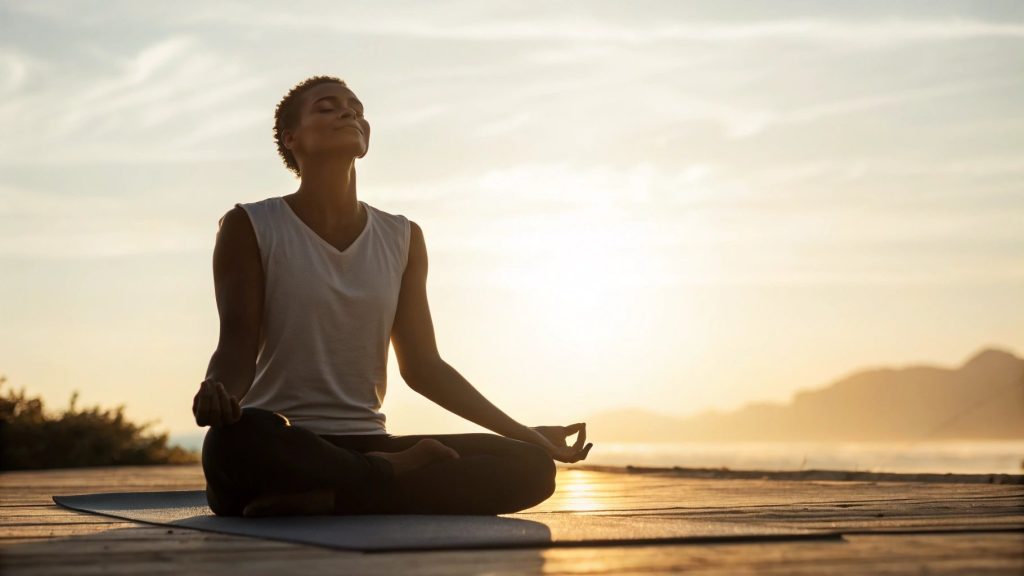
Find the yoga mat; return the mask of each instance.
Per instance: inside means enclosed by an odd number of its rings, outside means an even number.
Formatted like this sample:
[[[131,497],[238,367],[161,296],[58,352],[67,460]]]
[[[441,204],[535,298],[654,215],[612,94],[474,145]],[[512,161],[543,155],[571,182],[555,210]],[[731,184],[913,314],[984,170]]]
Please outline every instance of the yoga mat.
[[[413,550],[434,550],[674,543],[693,543],[841,538],[838,532],[737,523],[622,516],[611,517],[574,514],[570,512],[521,513],[496,516],[474,515],[353,515],[266,517],[218,517],[209,510],[204,491],[162,491],[52,496],[57,504],[74,510],[145,523],[366,552]]]

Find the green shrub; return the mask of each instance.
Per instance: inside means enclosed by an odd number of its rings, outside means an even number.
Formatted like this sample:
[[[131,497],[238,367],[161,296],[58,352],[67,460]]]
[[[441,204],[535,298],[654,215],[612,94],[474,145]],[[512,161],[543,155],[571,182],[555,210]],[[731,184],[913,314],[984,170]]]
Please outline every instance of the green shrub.
[[[73,393],[67,410],[59,414],[48,414],[40,397],[27,398],[24,388],[20,391],[8,390],[0,399],[0,470],[13,470],[128,465],[177,464],[195,463],[199,461],[198,453],[175,446],[167,447],[168,434],[153,435],[145,431],[152,423],[137,424],[126,421],[123,415],[124,405],[111,409],[102,409],[98,406],[80,410],[76,408],[78,392]],[[0,376],[0,389],[7,379]]]

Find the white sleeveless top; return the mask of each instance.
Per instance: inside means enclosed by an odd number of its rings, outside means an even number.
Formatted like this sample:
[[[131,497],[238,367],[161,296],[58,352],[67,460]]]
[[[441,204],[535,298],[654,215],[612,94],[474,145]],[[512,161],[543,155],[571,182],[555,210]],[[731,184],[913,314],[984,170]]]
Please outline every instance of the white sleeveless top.
[[[240,402],[241,407],[255,407],[280,412],[294,425],[322,434],[386,434],[385,415],[380,410],[386,391],[387,364],[392,327],[409,250],[411,224],[405,216],[388,214],[361,201],[368,218],[362,233],[342,252],[322,238],[304,223],[282,197],[271,197],[258,202],[239,204],[248,213],[257,238],[265,277],[265,295],[255,377],[252,387]]]

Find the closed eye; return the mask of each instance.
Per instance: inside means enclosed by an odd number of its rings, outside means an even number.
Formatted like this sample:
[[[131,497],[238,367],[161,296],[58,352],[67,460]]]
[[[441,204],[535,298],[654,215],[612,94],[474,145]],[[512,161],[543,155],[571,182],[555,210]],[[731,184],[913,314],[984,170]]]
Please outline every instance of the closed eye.
[[[334,109],[330,108],[327,108],[319,110],[319,112],[323,113],[327,113],[334,112]],[[356,116],[361,117],[365,114],[362,110],[356,110],[355,112]]]

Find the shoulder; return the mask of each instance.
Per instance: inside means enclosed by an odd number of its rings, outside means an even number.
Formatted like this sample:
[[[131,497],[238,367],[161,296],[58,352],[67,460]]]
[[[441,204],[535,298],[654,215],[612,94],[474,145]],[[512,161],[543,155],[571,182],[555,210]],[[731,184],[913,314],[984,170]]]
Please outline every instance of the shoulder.
[[[409,222],[410,226],[410,244],[417,243],[422,245],[425,244],[423,231],[419,224],[414,221],[410,220]]]
[[[281,198],[272,197],[257,201],[245,203],[241,202],[237,203],[220,218],[219,223],[222,227],[226,225],[235,228],[241,226],[244,228],[247,223],[251,230],[253,226],[253,218],[259,219],[260,215],[265,213],[272,208],[271,203]]]
[[[232,246],[241,246],[255,243],[256,239],[255,229],[249,213],[242,203],[237,203],[218,220],[218,243],[223,243]]]
[[[422,229],[416,222],[409,220],[410,232],[407,267],[421,273],[425,273],[427,266],[427,250]]]
[[[252,223],[248,212],[240,202],[230,209],[219,219],[218,224],[222,232],[229,233],[247,229],[252,230]]]
[[[249,222],[249,218],[241,203],[238,203],[224,214],[218,221],[218,226],[222,228],[226,226],[233,228],[245,222]]]

